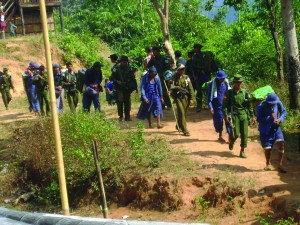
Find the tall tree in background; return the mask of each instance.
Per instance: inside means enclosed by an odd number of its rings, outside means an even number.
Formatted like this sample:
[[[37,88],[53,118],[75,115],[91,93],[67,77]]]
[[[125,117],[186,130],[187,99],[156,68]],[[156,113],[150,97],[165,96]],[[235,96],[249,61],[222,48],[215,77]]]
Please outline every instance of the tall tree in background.
[[[171,42],[170,34],[169,29],[168,22],[169,24],[169,0],[164,0],[163,8],[159,3],[158,0],[151,0],[152,4],[153,2],[154,7],[158,14],[161,20],[161,27],[164,39],[164,43],[165,49],[167,54],[172,58],[173,62],[176,62],[173,48]]]
[[[276,59],[277,73],[277,77],[279,81],[283,81],[284,80],[283,65],[283,59],[282,48],[279,39],[277,28],[277,17],[278,5],[278,1],[276,0],[265,0],[264,3],[269,15],[269,28],[271,32],[273,39],[276,51]]]
[[[282,16],[282,24],[284,36],[286,57],[288,68],[288,79],[290,99],[290,109],[300,110],[300,102],[299,98],[300,86],[300,71],[299,52],[296,31],[294,19],[293,4],[292,0],[281,0]]]

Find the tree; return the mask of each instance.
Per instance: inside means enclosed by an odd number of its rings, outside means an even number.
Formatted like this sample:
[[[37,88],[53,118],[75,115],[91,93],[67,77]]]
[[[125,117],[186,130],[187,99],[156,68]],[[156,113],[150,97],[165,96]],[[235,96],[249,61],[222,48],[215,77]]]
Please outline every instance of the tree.
[[[299,54],[297,38],[294,18],[294,14],[292,4],[293,4],[291,0],[281,0],[282,16],[282,24],[285,44],[285,48],[287,64],[288,68],[288,79],[290,99],[290,109],[300,110],[300,102],[299,98],[300,86],[300,69]]]
[[[164,44],[166,53],[172,58],[173,62],[176,62],[175,57],[174,51],[172,46],[171,41],[168,23],[169,21],[169,0],[164,0],[164,5],[162,9],[162,7],[159,3],[158,0],[151,0],[152,4],[153,2],[154,7],[158,14],[161,20],[161,26],[162,32],[164,39]]]

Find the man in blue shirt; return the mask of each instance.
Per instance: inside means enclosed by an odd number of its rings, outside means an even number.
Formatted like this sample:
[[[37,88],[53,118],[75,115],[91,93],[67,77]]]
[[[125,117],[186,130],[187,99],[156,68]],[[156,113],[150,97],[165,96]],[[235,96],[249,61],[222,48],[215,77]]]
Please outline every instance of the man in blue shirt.
[[[222,108],[223,99],[225,94],[227,90],[231,89],[231,87],[227,78],[226,79],[227,75],[223,70],[218,70],[216,78],[209,82],[207,94],[208,100],[208,107],[213,118],[214,127],[216,132],[220,134],[219,135],[218,141],[222,143],[226,143],[222,136],[223,126],[223,122],[224,118]],[[229,134],[229,124],[225,123],[227,130]]]
[[[95,62],[92,67],[86,70],[84,78],[84,84],[86,88],[86,90],[83,95],[83,107],[85,111],[90,112],[90,107],[93,101],[95,111],[99,111],[101,110],[100,105],[100,99],[99,92],[102,92],[102,88],[100,84],[101,84],[103,78],[101,69],[102,65],[100,62]]]
[[[267,171],[273,170],[270,164],[270,157],[272,148],[278,150],[278,156],[279,164],[278,171],[284,173],[286,172],[286,169],[282,166],[284,150],[284,139],[283,134],[280,128],[280,124],[285,120],[286,116],[286,111],[282,103],[278,97],[275,93],[270,93],[267,97],[265,101],[258,105],[257,110],[257,120],[259,123],[259,128],[261,144],[265,151],[266,163],[266,167],[263,169]]]

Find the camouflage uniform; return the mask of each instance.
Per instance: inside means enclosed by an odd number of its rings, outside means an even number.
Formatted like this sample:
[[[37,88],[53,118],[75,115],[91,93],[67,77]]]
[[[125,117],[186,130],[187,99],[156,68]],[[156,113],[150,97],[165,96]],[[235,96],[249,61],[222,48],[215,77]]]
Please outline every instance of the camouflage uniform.
[[[66,95],[69,106],[71,111],[74,112],[76,111],[76,108],[78,104],[78,91],[76,87],[77,81],[77,77],[74,71],[69,72],[68,70],[63,74],[62,85],[63,87],[66,92]]]
[[[11,75],[3,73],[3,74],[0,75],[0,89],[4,105],[5,105],[6,109],[8,109],[8,105],[9,103],[12,99],[11,92],[10,94],[10,89],[14,89],[14,87],[11,79]]]

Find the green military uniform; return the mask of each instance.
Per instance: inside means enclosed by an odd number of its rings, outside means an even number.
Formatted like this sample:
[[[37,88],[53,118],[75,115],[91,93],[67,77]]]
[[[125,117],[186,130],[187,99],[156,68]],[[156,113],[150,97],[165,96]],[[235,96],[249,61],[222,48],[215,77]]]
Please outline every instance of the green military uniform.
[[[190,78],[186,75],[180,76],[180,77],[176,74],[173,78],[173,84],[171,87],[171,96],[172,96],[177,107],[178,123],[178,128],[182,131],[184,135],[188,136],[190,135],[188,129],[187,131],[186,118],[187,112],[189,105],[190,100],[194,97],[194,93],[192,85]],[[179,87],[183,90],[181,91],[176,87]]]
[[[225,94],[222,106],[224,115],[224,117],[231,116],[232,124],[233,125],[232,130],[229,135],[230,135],[230,139],[229,148],[231,150],[233,149],[233,145],[237,138],[241,135],[241,147],[242,151],[247,147],[249,119],[254,116],[250,101],[250,96],[246,89],[242,89],[237,92],[234,87],[233,89],[227,91]],[[243,78],[239,75],[236,75],[233,81],[242,82]],[[243,158],[247,157],[244,154]]]
[[[137,88],[136,85],[136,81],[135,77],[132,72],[131,68],[128,66],[126,66],[118,65],[112,73],[111,79],[114,83],[116,90],[117,104],[119,120],[123,120],[123,110],[124,112],[126,121],[130,121],[131,100],[130,95]],[[118,82],[122,82],[119,85]]]
[[[4,68],[3,72],[5,72],[0,75],[0,89],[4,105],[5,105],[6,109],[8,109],[8,105],[9,103],[12,99],[11,92],[10,94],[10,89],[14,89],[14,87],[11,79],[11,75],[4,73],[8,70],[5,68]]]
[[[65,89],[66,93],[67,100],[71,111],[74,112],[76,111],[76,108],[78,104],[79,99],[78,98],[78,91],[76,87],[77,81],[76,75],[73,70],[71,73],[67,70],[63,75],[62,84],[63,88]]]
[[[150,68],[153,66],[155,67],[162,83],[163,97],[164,101],[164,105],[168,107],[169,108],[171,108],[171,103],[169,98],[167,89],[165,83],[164,85],[165,81],[163,75],[165,72],[166,71],[170,69],[170,66],[168,58],[165,57],[160,55],[159,57],[155,57],[150,60],[148,64],[148,68]]]
[[[50,102],[48,90],[48,79],[46,74],[40,74],[36,76],[35,77],[33,80],[33,84],[36,85],[35,91],[40,105],[41,115],[44,116],[45,114],[44,106],[45,104],[46,111],[46,115],[49,116],[50,110]],[[42,76],[40,79],[39,75]]]

